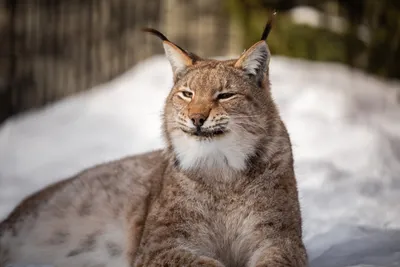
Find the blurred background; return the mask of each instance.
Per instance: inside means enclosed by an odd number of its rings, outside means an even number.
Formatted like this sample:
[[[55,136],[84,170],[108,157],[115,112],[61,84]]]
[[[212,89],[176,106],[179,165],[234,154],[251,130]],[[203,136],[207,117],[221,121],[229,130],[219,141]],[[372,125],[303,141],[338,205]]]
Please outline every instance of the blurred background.
[[[277,10],[278,16],[272,33],[268,40],[272,54],[318,61],[339,62],[383,78],[398,79],[400,75],[398,64],[400,60],[400,2],[384,0],[221,0],[83,0],[0,0],[0,122],[15,114],[48,104],[110,80],[123,73],[141,60],[162,52],[162,47],[156,38],[149,38],[139,31],[144,26],[156,27],[176,43],[202,56],[226,56],[237,55],[251,44],[257,41],[270,11]]]

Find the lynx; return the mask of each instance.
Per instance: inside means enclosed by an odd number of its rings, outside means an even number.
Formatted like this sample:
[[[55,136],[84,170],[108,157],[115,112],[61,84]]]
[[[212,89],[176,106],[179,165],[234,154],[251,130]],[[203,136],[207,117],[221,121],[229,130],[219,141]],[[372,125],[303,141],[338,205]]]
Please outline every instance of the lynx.
[[[261,39],[242,54],[238,59],[224,60],[204,59],[179,47],[155,29],[144,29],[162,39],[166,55],[172,67],[174,84],[166,100],[163,115],[163,132],[166,144],[165,149],[126,158],[96,166],[86,170],[73,177],[50,186],[24,200],[0,226],[0,266],[11,264],[37,264],[61,267],[99,267],[103,266],[168,267],[178,266],[203,267],[301,267],[307,265],[307,256],[302,240],[302,226],[290,138],[270,93],[269,70],[270,53],[266,40],[271,28],[271,19],[265,28]]]

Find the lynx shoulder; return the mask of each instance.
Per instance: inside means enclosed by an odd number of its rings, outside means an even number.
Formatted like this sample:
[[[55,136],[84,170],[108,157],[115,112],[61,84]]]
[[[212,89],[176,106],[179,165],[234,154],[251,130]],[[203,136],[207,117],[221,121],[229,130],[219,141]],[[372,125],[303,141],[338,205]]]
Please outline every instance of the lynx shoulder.
[[[290,139],[270,92],[269,69],[270,53],[266,40],[272,24],[269,20],[260,40],[243,53],[238,59],[226,60],[205,59],[183,49],[169,40],[161,33],[153,29],[144,29],[162,39],[166,55],[172,67],[174,84],[165,102],[163,120],[163,131],[166,144],[165,149],[97,166],[83,172],[75,177],[44,189],[22,202],[0,226],[0,266],[11,264],[45,264],[55,266],[144,266],[148,267],[165,266],[254,267],[307,266],[307,257],[302,240],[302,226]]]

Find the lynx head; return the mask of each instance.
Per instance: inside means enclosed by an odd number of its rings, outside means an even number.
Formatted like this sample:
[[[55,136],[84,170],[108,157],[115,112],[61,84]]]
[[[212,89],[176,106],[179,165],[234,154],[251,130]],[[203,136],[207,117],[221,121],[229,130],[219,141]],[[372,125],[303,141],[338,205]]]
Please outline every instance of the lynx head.
[[[164,35],[153,29],[144,29],[144,31],[151,32],[162,39],[166,55],[172,67],[174,83],[173,87],[166,101],[164,112],[164,131],[169,148],[174,155],[176,161],[183,170],[192,170],[198,168],[216,169],[227,168],[236,171],[241,171],[246,168],[248,159],[256,153],[268,132],[268,122],[276,117],[276,110],[270,95],[268,69],[270,54],[266,41],[273,20],[269,20],[260,41],[254,44],[237,59],[222,61],[202,58],[181,48],[167,39]]]

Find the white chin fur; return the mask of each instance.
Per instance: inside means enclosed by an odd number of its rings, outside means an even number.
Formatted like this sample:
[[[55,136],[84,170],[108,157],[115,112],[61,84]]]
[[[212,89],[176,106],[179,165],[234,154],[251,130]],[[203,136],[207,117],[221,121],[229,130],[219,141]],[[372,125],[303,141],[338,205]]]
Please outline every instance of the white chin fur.
[[[186,170],[201,168],[226,169],[227,168],[238,171],[244,170],[246,166],[246,160],[254,151],[255,139],[250,136],[245,138],[233,132],[229,132],[222,136],[217,136],[216,138],[200,140],[181,131],[178,130],[171,133],[171,141],[180,164],[180,167]]]

